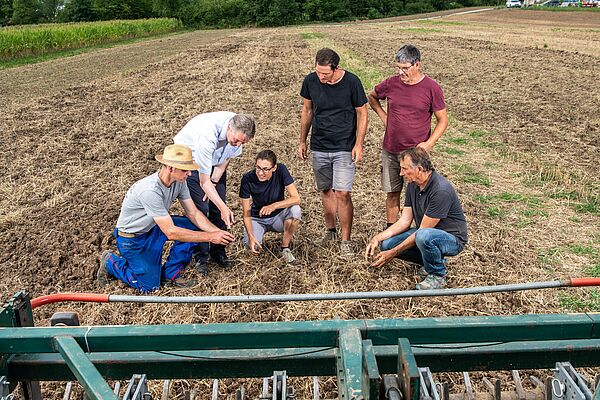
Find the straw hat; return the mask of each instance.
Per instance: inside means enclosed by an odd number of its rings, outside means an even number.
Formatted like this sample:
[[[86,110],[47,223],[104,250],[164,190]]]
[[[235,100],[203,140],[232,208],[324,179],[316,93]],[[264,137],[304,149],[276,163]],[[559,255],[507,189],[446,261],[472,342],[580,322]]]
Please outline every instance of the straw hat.
[[[199,169],[199,166],[193,161],[191,149],[183,145],[175,144],[173,145],[166,146],[162,155],[156,155],[155,157],[157,161],[165,165],[173,167],[182,170],[194,170]]]

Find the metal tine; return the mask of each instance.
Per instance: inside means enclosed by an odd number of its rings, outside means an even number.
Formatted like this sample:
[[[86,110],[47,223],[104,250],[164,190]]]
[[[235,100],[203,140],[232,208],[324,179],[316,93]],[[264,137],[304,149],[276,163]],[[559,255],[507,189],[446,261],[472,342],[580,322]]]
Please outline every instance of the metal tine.
[[[544,384],[541,380],[536,377],[532,375],[530,375],[529,378],[538,390],[541,391],[542,395],[542,399],[543,397],[545,400],[546,392],[545,394],[546,388]]]
[[[121,385],[120,381],[116,381],[114,385],[113,393],[118,397],[120,391]]]
[[[449,384],[446,382],[444,382],[439,384],[440,386],[440,396],[442,400],[448,400],[450,399]]]
[[[190,400],[195,400],[197,396],[197,391],[196,389],[192,389],[190,393]]]
[[[512,375],[515,383],[515,388],[518,400],[525,400],[526,396],[525,391],[523,387],[521,378],[518,370],[511,370]]]
[[[170,380],[164,380],[163,384],[163,388],[161,396],[161,400],[168,400],[169,391],[170,385]]]
[[[245,388],[246,387],[242,386],[236,391],[236,400],[245,400],[246,398]]]
[[[463,372],[463,378],[465,383],[466,395],[468,400],[475,400],[475,398],[471,381],[468,372]]]
[[[553,378],[549,376],[549,377],[546,378],[545,383],[545,392],[544,390],[546,400],[552,400],[552,382],[554,378]]]
[[[184,389],[183,394],[183,399],[186,400],[191,400],[190,397],[190,391],[188,389]]]
[[[597,399],[600,395],[600,374],[599,374],[595,376],[594,385],[594,398]]]
[[[320,390],[319,381],[317,376],[313,376],[312,378],[313,382],[313,400],[320,400]]]
[[[212,392],[211,400],[218,400],[219,388],[219,383],[218,379],[213,379]]]
[[[432,399],[432,396],[430,396],[430,389],[429,382],[425,380],[426,368],[419,368],[419,377],[420,385],[419,383],[420,389],[420,398],[423,400],[428,400]]]
[[[501,400],[501,388],[500,381],[499,379],[495,379],[493,385],[490,380],[485,377],[484,376],[483,381],[483,382],[486,387],[492,396],[493,400]]]
[[[71,396],[73,383],[70,380],[65,386],[65,391],[63,396],[63,400],[69,400]]]
[[[263,383],[261,399],[266,399],[270,398],[269,395],[269,378],[263,378]]]

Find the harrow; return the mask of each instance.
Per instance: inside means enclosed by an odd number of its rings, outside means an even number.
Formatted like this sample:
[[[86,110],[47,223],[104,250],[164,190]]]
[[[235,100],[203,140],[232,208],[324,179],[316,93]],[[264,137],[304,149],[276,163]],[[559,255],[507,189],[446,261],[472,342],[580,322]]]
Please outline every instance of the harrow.
[[[19,291],[0,310],[0,399],[42,399],[41,381],[66,381],[63,399],[74,398],[75,379],[83,388],[86,399],[152,400],[149,387],[155,380],[163,380],[160,400],[168,399],[172,379],[214,379],[211,393],[200,395],[194,391],[184,392],[185,399],[204,398],[219,399],[219,378],[262,378],[259,399],[288,400],[298,397],[287,377],[311,377],[312,399],[320,399],[319,377],[337,376],[338,399],[451,400],[600,400],[600,378],[588,379],[575,368],[600,366],[600,313],[406,319],[304,321],[292,322],[126,326],[81,326],[75,313],[57,313],[51,319],[52,327],[33,327],[33,308],[55,301],[82,301],[82,294],[32,299],[26,291]],[[448,383],[439,381],[440,372],[461,372],[463,392],[450,394]],[[485,377],[475,383],[471,371],[492,371],[509,370],[510,383]],[[523,373],[523,369],[553,370],[546,379]],[[243,387],[236,391],[236,400],[249,398]],[[138,296],[141,302],[158,302],[157,296]],[[126,385],[109,386],[109,381],[129,381]]]

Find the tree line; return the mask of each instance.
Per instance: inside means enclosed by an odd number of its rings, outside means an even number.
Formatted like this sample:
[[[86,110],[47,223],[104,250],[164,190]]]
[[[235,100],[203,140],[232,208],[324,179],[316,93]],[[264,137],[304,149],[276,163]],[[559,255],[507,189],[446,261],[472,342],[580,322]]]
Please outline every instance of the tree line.
[[[232,27],[253,25],[258,26],[277,26],[318,21],[342,21],[356,19],[369,19],[434,11],[461,7],[494,4],[493,0],[0,0],[0,26],[11,25],[127,19],[165,17],[178,18],[188,27]]]

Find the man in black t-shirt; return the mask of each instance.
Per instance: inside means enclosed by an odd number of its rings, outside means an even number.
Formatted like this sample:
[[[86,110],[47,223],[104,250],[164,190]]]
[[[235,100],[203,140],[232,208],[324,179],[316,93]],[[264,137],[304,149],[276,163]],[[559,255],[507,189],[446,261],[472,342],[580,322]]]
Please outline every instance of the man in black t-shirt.
[[[455,190],[449,181],[434,170],[427,152],[421,148],[412,148],[400,153],[400,173],[407,182],[405,203],[400,219],[387,229],[372,238],[365,252],[366,259],[373,256],[376,248],[380,247],[381,251],[372,263],[372,267],[381,267],[395,257],[414,262],[423,266],[418,272],[424,280],[415,287],[420,290],[444,288],[446,281],[446,263],[445,256],[453,256],[459,254],[467,243],[467,226],[463,210]],[[410,228],[413,220],[417,228]]]
[[[292,177],[284,164],[277,164],[276,154],[270,150],[264,150],[258,153],[255,163],[255,169],[244,174],[240,186],[240,195],[243,211],[243,219],[245,228],[244,237],[244,242],[249,248],[253,254],[259,254],[262,249],[262,241],[265,232],[272,231],[283,233],[281,252],[282,259],[289,263],[296,261],[289,247],[294,233],[301,219],[300,198]],[[285,191],[288,192],[289,197],[285,199]]]
[[[367,99],[360,79],[350,72],[339,68],[339,55],[331,49],[325,48],[318,51],[316,57],[315,71],[305,77],[300,94],[304,100],[301,118],[301,132],[298,154],[301,159],[307,159],[307,149],[306,142],[309,131],[312,127],[310,146],[317,189],[322,192],[323,213],[327,230],[326,239],[337,240],[336,215],[339,219],[341,230],[340,254],[347,256],[354,254],[350,241],[353,216],[353,208],[351,194],[355,173],[355,166],[362,158],[364,140],[368,123]]]

